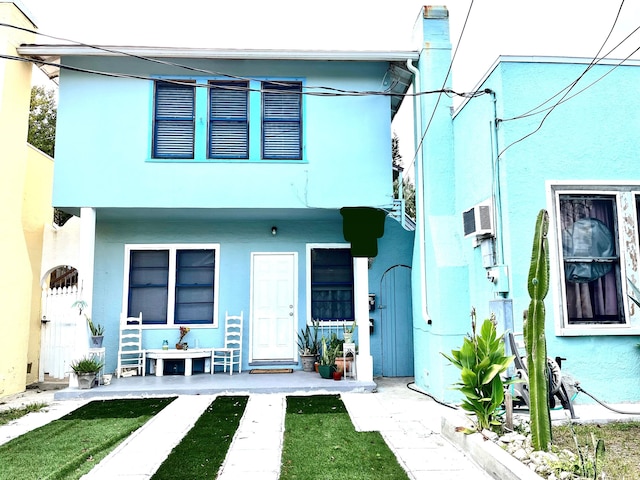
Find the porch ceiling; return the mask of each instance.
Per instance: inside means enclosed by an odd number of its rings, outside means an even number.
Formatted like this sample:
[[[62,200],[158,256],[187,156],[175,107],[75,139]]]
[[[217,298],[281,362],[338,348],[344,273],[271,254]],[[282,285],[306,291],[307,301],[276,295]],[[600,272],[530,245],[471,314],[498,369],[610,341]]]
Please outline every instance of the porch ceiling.
[[[212,221],[227,221],[240,220],[244,221],[289,220],[334,221],[343,221],[339,210],[333,209],[199,209],[132,208],[96,208],[96,216],[99,221]]]

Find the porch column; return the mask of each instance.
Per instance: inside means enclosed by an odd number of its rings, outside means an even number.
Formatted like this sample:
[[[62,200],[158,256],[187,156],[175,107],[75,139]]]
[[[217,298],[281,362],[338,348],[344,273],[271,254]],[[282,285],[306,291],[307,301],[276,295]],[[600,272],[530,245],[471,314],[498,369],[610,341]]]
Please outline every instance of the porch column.
[[[92,319],[93,297],[94,273],[95,239],[96,221],[96,213],[94,208],[81,207],[80,228],[80,254],[78,270],[79,292],[79,298],[83,300],[88,304],[87,308],[82,312]],[[87,353],[89,344],[88,337],[88,327],[83,315],[84,327],[80,329],[83,333],[78,346],[82,348],[82,352]]]
[[[369,290],[368,283],[368,258],[364,257],[354,257],[354,280],[355,316],[358,329],[358,349],[356,373],[358,380],[365,381],[373,381],[373,361],[370,350],[369,312],[368,299]]]

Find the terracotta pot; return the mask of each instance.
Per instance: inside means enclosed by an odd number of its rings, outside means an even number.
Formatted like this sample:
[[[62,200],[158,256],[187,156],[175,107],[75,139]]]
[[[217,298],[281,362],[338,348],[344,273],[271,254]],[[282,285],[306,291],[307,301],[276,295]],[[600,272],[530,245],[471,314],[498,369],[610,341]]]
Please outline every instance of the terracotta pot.
[[[338,371],[334,371],[333,374],[333,379],[337,381],[341,380],[342,376],[342,372]]]
[[[338,357],[335,362],[336,366],[336,370],[341,372],[342,373],[347,373],[351,372],[351,366],[352,358],[347,357],[346,361],[346,365],[342,357]],[[346,366],[346,371],[345,369]]]

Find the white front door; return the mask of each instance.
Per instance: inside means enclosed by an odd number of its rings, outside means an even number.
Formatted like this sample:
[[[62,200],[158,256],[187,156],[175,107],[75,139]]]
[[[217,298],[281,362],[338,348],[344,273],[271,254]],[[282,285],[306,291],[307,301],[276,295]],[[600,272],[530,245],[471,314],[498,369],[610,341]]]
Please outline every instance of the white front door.
[[[290,253],[256,253],[252,254],[251,361],[295,360],[296,349],[297,303],[296,281],[297,263],[297,255],[294,251]]]

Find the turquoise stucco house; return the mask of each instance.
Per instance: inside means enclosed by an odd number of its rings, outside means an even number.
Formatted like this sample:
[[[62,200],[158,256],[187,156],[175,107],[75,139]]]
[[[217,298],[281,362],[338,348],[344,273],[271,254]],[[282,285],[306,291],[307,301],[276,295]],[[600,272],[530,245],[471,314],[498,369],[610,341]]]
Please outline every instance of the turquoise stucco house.
[[[418,209],[413,274],[415,369],[416,384],[439,398],[453,402],[459,394],[448,387],[458,379],[459,371],[442,360],[440,353],[459,347],[465,334],[471,330],[470,313],[474,306],[480,321],[494,313],[501,329],[522,333],[523,315],[529,304],[527,281],[536,215],[545,208],[550,216],[549,239],[552,281],[546,301],[546,337],[549,356],[561,359],[562,372],[580,383],[585,390],[607,403],[640,401],[640,312],[629,296],[634,294],[630,284],[640,285],[638,259],[639,240],[640,174],[636,157],[640,147],[636,130],[640,123],[639,104],[632,94],[640,78],[639,63],[608,60],[590,66],[591,59],[518,57],[500,57],[477,86],[475,95],[453,109],[450,97],[416,99],[416,142],[423,144],[416,161]],[[451,61],[446,23],[442,21],[441,48],[422,52],[416,82],[421,92],[440,88],[448,82],[421,73],[440,70]],[[576,402],[592,401],[580,394]]]
[[[53,205],[81,218],[80,289],[94,322],[105,325],[106,371],[115,370],[120,315],[143,316],[143,349],[154,349],[177,341],[179,325],[191,327],[188,343],[202,347],[222,346],[225,313],[244,313],[243,370],[271,366],[301,368],[296,340],[299,330],[317,318],[327,333],[357,323],[358,378],[367,381],[375,375],[408,376],[414,375],[411,282],[414,233],[398,212],[392,189],[391,122],[412,82],[411,64],[419,58],[418,51],[302,51],[189,49],[144,47],[101,48],[73,45],[22,45],[19,54],[63,66],[53,72],[60,84]],[[431,17],[419,17],[418,28],[427,32]]]
[[[74,68],[61,70],[53,205],[81,216],[83,228],[82,288],[95,320],[106,325],[107,352],[116,351],[119,313],[144,314],[144,348],[158,348],[164,339],[177,339],[178,325],[191,325],[190,342],[205,346],[221,345],[224,312],[246,313],[243,368],[278,365],[299,368],[295,334],[313,318],[320,318],[327,329],[357,323],[358,376],[366,381],[377,375],[414,376],[417,387],[448,403],[460,399],[451,387],[459,373],[440,354],[458,347],[470,330],[470,312],[473,306],[481,319],[495,313],[501,330],[522,331],[522,316],[529,302],[526,284],[535,218],[542,208],[550,215],[551,289],[546,299],[548,355],[563,358],[562,369],[595,396],[611,403],[640,400],[640,313],[629,297],[632,283],[640,285],[638,268],[640,184],[635,158],[640,146],[634,132],[639,122],[637,100],[631,95],[640,75],[638,64],[603,61],[588,69],[589,59],[501,57],[477,86],[476,93],[455,107],[449,97],[451,52],[447,9],[425,6],[416,23],[417,50],[402,52],[227,51],[202,49],[128,48],[112,52],[76,46],[22,46],[19,53]],[[351,223],[343,208],[389,213],[394,209],[391,179],[391,120],[409,89],[423,94],[404,99],[414,103],[416,204],[415,232],[388,215],[375,227],[368,221]],[[192,265],[206,265],[207,288],[198,293],[197,280],[176,281]],[[363,238],[376,241],[377,253],[352,257],[352,249]],[[162,283],[146,277],[146,270],[162,272]],[[115,368],[115,355],[107,353],[107,369]],[[580,77],[580,82],[562,99],[566,87]],[[189,308],[186,294],[201,307]],[[87,70],[118,74],[108,77]]]

